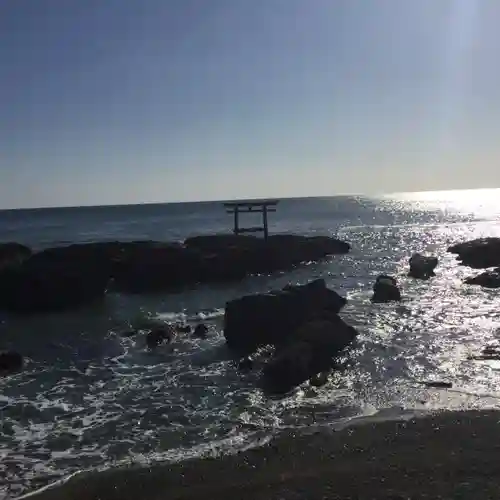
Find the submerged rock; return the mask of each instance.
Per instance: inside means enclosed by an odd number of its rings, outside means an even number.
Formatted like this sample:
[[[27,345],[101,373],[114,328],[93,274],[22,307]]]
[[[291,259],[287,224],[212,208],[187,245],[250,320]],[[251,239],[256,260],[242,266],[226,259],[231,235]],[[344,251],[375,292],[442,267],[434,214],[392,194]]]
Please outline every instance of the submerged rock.
[[[23,365],[23,356],[19,353],[15,351],[0,351],[0,375],[5,374],[11,373],[17,371],[21,369]]]
[[[434,270],[437,267],[438,261],[437,257],[429,256],[425,256],[417,253],[413,254],[409,261],[410,270],[409,271],[409,276],[414,278],[423,279],[428,279],[435,275]]]
[[[496,269],[482,273],[476,276],[465,279],[464,283],[471,285],[476,285],[481,286],[487,288],[500,288],[500,268],[496,268]]]
[[[401,295],[396,279],[390,276],[384,275],[380,275],[377,279],[374,285],[373,290],[372,302],[379,303],[386,303],[392,301],[401,301]]]
[[[457,255],[462,264],[477,269],[500,266],[500,238],[496,237],[489,237],[487,238],[481,238],[453,245],[448,248],[448,251]]]
[[[301,325],[314,318],[319,318],[327,314],[336,315],[343,308],[347,301],[334,291],[327,288],[324,279],[319,279],[302,286],[286,286],[283,290],[275,291],[264,294],[248,295],[231,301],[226,304],[224,319],[224,334],[228,347],[244,355],[255,351],[258,347],[266,345],[278,345],[286,343],[290,337]]]

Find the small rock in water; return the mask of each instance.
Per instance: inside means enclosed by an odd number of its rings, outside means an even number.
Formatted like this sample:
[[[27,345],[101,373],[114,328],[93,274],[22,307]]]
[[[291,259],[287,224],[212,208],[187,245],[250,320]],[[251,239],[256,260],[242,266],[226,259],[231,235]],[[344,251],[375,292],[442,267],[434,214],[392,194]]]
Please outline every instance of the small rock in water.
[[[310,385],[314,386],[315,387],[320,387],[324,385],[328,382],[328,378],[329,374],[327,372],[323,372],[317,374],[310,379]]]
[[[379,303],[385,303],[393,301],[401,301],[401,293],[398,286],[395,278],[390,276],[384,275],[379,275],[373,287],[373,293],[372,302]]]
[[[158,327],[153,329],[147,334],[146,338],[146,342],[149,348],[153,348],[165,342],[168,343],[172,341],[175,335],[173,328],[169,325],[165,325],[164,327]]]
[[[247,357],[240,359],[237,366],[240,371],[248,371],[252,369],[253,367],[253,362],[251,358],[250,357]]]
[[[423,382],[426,387],[433,388],[452,388],[452,386],[453,386],[451,382],[439,381],[427,381]]]
[[[23,365],[23,358],[21,354],[15,351],[0,351],[0,373],[8,373],[16,371],[21,369]]]
[[[197,325],[194,330],[193,335],[198,338],[206,338],[208,331],[208,327],[203,323],[201,323]]]
[[[181,333],[191,333],[191,329],[192,330],[190,325],[185,325],[181,324],[176,326],[177,331]]]
[[[420,279],[428,279],[435,275],[434,270],[438,263],[437,257],[431,256],[425,256],[417,253],[413,254],[409,261],[410,270],[409,271],[409,276]]]
[[[120,337],[125,338],[129,338],[134,336],[138,334],[138,330],[131,329],[129,330],[125,330],[121,331],[118,333]]]

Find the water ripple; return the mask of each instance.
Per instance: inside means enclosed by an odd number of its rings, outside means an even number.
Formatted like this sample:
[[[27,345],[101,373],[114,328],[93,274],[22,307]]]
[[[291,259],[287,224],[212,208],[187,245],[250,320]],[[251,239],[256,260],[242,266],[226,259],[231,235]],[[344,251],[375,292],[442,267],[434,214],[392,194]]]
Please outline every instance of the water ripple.
[[[450,223],[434,222],[388,225],[345,225],[339,232],[353,244],[353,253],[270,279],[261,276],[231,288],[214,291],[207,288],[177,296],[150,298],[111,297],[106,310],[9,323],[4,329],[6,346],[14,346],[17,339],[23,339],[29,361],[25,372],[0,380],[0,408],[2,420],[0,431],[0,496],[10,497],[85,468],[104,468],[123,463],[173,460],[248,447],[286,429],[305,429],[369,415],[446,408],[500,408],[500,361],[470,362],[467,356],[500,341],[499,293],[466,286],[461,282],[471,271],[458,265],[446,249],[450,243],[479,236],[500,234],[500,226],[491,222],[454,220]],[[342,315],[360,331],[359,341],[348,356],[347,366],[334,374],[326,385],[320,388],[304,386],[282,399],[267,398],[256,388],[257,373],[238,374],[224,345],[220,317],[225,300],[236,294],[266,290],[290,281],[303,282],[318,276],[325,277],[330,285],[348,296],[349,303]],[[182,336],[173,347],[153,353],[146,352],[143,337],[122,338],[115,333],[117,324],[132,322],[142,313],[161,321],[177,318],[195,322],[205,320],[213,326],[211,338],[203,340]],[[393,273],[401,283],[404,299],[400,304],[374,305],[370,303],[371,287],[377,274]],[[406,277],[408,257],[416,251],[433,252],[441,258],[436,277],[424,283]],[[453,382],[453,390],[427,389],[421,381],[442,380]],[[35,329],[45,335],[28,335]]]

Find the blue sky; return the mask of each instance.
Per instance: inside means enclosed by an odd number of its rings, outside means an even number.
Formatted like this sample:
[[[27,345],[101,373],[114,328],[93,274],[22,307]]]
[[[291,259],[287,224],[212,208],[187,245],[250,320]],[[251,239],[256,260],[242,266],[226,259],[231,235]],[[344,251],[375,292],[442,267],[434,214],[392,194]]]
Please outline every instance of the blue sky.
[[[1,0],[0,11],[0,208],[14,207],[159,202],[262,197],[307,196],[500,186],[500,66],[497,59],[500,52],[500,2],[493,0]]]

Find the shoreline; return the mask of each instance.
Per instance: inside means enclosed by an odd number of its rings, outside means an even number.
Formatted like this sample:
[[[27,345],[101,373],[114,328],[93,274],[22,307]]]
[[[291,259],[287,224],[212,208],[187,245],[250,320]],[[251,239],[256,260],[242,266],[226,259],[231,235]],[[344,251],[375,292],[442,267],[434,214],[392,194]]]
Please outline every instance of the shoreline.
[[[129,500],[145,497],[149,500],[176,499],[258,499],[265,500],[306,498],[310,499],[339,498],[351,499],[422,498],[498,498],[500,494],[500,468],[497,459],[500,448],[496,438],[500,429],[500,411],[481,411],[454,412],[448,411],[433,415],[373,422],[366,420],[350,424],[339,430],[298,435],[291,432],[271,440],[268,444],[232,455],[190,459],[182,462],[144,467],[134,466],[100,472],[79,474],[58,484],[17,498],[35,500]]]

